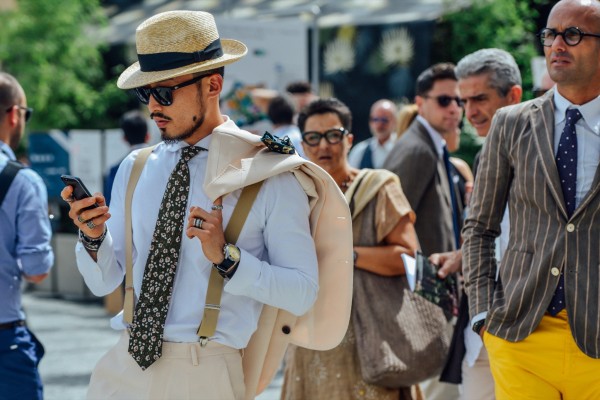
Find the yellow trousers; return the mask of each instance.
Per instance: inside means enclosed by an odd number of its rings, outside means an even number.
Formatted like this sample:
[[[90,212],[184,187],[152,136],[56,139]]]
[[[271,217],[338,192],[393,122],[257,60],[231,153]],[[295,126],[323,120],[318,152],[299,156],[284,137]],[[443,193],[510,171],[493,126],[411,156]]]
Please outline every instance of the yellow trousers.
[[[577,346],[571,334],[566,311],[562,310],[555,318],[546,313],[537,329],[521,342],[509,342],[486,332],[484,336],[484,343],[489,354],[491,371],[495,381],[497,400],[600,400],[600,359],[594,359],[584,354]]]

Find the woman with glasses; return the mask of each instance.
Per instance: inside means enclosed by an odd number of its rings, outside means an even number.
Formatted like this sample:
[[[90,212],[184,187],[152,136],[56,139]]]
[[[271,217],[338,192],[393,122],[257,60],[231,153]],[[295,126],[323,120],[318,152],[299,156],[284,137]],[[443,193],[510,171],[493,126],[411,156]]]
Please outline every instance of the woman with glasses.
[[[298,117],[298,124],[302,134],[304,151],[307,158],[327,171],[345,194],[353,214],[354,261],[355,267],[383,276],[395,276],[405,274],[401,253],[413,254],[419,245],[413,225],[415,217],[395,175],[385,170],[355,169],[348,164],[347,155],[352,144],[353,136],[350,132],[352,115],[346,105],[334,98],[315,100],[303,109]],[[352,316],[348,330],[340,346],[328,351],[316,351],[293,347],[288,351],[282,399],[371,399],[384,400],[413,399],[410,388],[390,389],[366,383],[362,378]],[[357,189],[362,187],[372,195],[359,195]],[[374,297],[373,301],[383,301]]]

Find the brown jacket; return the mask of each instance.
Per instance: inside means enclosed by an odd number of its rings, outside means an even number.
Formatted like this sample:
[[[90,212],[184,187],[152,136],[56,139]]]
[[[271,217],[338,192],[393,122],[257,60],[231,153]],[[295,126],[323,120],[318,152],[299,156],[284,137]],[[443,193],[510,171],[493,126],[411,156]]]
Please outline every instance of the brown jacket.
[[[600,169],[597,169],[591,188],[572,216],[568,219],[554,156],[554,129],[554,114],[553,93],[552,89],[543,97],[498,110],[483,149],[471,204],[471,210],[463,231],[463,263],[471,317],[488,310],[486,329],[494,335],[513,342],[523,340],[536,329],[548,306],[559,281],[559,271],[564,272],[566,308],[572,333],[580,349],[591,357],[600,359]],[[510,214],[510,236],[507,250],[502,260],[499,278],[495,281],[497,267],[494,255],[494,239],[500,234],[500,223],[507,200]]]

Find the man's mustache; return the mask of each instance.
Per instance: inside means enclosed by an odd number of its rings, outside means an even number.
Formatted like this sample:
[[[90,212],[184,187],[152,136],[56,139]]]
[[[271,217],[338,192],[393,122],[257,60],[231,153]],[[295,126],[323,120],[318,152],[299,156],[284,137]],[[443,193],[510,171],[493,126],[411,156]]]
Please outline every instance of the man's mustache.
[[[162,113],[158,112],[152,112],[150,116],[151,119],[155,119],[153,118],[156,117],[166,120],[172,120],[171,118],[167,116]]]

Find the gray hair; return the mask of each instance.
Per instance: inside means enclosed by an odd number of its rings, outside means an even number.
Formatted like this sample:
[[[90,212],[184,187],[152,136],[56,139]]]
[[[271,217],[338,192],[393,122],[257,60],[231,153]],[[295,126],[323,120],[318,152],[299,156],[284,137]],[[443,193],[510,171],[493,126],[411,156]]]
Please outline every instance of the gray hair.
[[[514,58],[511,54],[504,50],[493,48],[479,50],[464,57],[459,61],[455,69],[456,74],[458,79],[465,79],[472,76],[476,76],[484,74],[489,74],[489,85],[497,91],[502,97],[506,96],[511,88],[522,83],[520,71]]]

